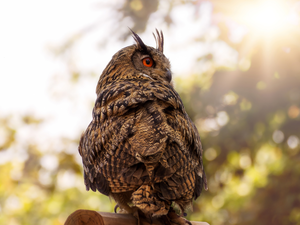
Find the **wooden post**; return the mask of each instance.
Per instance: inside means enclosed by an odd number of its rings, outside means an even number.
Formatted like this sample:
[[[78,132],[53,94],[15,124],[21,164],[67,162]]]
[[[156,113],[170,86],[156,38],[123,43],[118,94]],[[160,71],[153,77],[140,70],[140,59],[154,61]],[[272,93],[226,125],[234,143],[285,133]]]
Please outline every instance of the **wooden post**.
[[[137,223],[137,219],[130,214],[120,214],[114,213],[100,212],[89,210],[84,210],[80,209],[72,213],[67,219],[64,225],[136,225]],[[153,219],[152,224],[150,224],[146,221],[145,220],[141,220],[141,224],[144,225],[165,225],[155,219]],[[204,222],[197,222],[191,221],[192,225],[209,225],[208,223]]]

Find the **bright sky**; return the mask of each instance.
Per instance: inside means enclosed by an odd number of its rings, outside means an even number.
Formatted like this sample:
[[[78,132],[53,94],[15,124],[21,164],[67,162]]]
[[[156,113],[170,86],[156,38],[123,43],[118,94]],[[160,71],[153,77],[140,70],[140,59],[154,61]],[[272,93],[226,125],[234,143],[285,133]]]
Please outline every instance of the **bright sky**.
[[[49,1],[29,0],[25,1],[19,0],[12,0],[8,1],[0,1],[0,25],[1,29],[0,42],[0,58],[1,62],[0,67],[0,93],[1,111],[7,112],[11,110],[28,109],[37,107],[38,102],[43,100],[50,76],[55,72],[61,70],[61,66],[50,54],[47,46],[61,43],[81,28],[94,21],[98,16],[97,10],[92,10],[91,5],[94,1],[79,0],[75,1],[68,0],[58,1],[60,0]]]
[[[35,115],[39,118],[46,118],[46,124],[37,129],[23,131],[24,127],[18,129],[19,143],[27,140],[44,142],[52,138],[65,137],[76,138],[79,130],[83,130],[91,119],[90,99],[95,97],[95,88],[98,77],[94,82],[83,81],[77,89],[73,88],[68,77],[66,67],[60,58],[56,58],[51,52],[50,47],[58,47],[79,31],[109,14],[98,8],[95,0],[56,0],[48,1],[30,0],[24,1],[18,0],[0,1],[0,25],[1,29],[0,42],[0,116],[12,114],[16,118],[25,114]],[[81,70],[85,68],[92,70],[98,66],[99,74],[105,65],[100,64],[102,57],[108,57],[96,48],[99,33],[95,33],[94,37],[89,37],[80,45],[74,54]],[[57,99],[50,95],[50,91],[62,94]],[[18,127],[18,119],[14,119],[11,127]],[[105,63],[109,61],[114,52],[106,52],[110,54]],[[73,94],[73,101],[69,99]],[[38,132],[41,137],[36,137]],[[78,93],[69,93],[73,91]]]

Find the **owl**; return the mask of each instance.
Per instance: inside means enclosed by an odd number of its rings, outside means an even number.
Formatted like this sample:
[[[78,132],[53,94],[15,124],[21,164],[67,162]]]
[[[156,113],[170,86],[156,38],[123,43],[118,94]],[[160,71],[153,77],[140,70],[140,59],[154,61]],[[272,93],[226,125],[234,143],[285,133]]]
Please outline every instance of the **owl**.
[[[156,36],[153,32],[156,43],[156,48],[146,46],[139,36],[132,31],[135,44],[119,50],[112,58],[100,76],[96,89],[97,96],[92,113],[93,119],[81,137],[79,145],[79,152],[82,158],[84,173],[84,180],[87,190],[97,191],[114,199],[121,210],[134,214],[138,219],[141,215],[147,218],[157,217],[167,224],[184,224],[189,222],[182,217],[187,209],[191,208],[192,201],[200,195],[203,187],[208,188],[202,160],[202,148],[199,135],[196,127],[187,114],[181,99],[172,84],[172,75],[170,63],[163,53],[164,41],[163,33],[156,30]],[[173,206],[179,208],[181,217],[175,213]]]

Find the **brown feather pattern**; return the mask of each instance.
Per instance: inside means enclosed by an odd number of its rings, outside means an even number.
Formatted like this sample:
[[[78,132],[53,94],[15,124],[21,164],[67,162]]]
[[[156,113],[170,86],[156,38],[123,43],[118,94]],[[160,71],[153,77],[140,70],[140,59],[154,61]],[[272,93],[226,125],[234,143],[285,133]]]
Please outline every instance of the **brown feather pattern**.
[[[93,111],[93,119],[82,136],[79,145],[79,152],[82,157],[84,169],[84,179],[87,190],[91,189],[114,197],[121,207],[130,212],[131,208],[128,204],[132,204],[146,214],[153,216],[159,216],[167,214],[173,201],[183,210],[191,204],[192,200],[200,195],[203,184],[207,189],[202,160],[202,149],[199,135],[195,126],[188,116],[179,95],[174,89],[171,83],[165,77],[166,71],[170,71],[170,64],[168,60],[163,54],[163,34],[156,30],[157,36],[158,50],[142,44],[141,39],[133,32],[137,45],[130,46],[122,49],[116,53],[101,75],[96,89],[97,97]],[[137,66],[140,61],[135,61],[142,54],[146,54],[152,57],[155,62],[155,67],[144,70]]]

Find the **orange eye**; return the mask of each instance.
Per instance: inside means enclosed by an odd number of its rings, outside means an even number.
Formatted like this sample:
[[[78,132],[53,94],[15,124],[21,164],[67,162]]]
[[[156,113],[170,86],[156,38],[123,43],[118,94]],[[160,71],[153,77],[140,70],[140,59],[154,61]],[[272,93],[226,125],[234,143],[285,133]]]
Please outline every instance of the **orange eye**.
[[[153,63],[153,62],[152,58],[148,57],[144,58],[142,61],[144,66],[148,67],[152,67]]]

